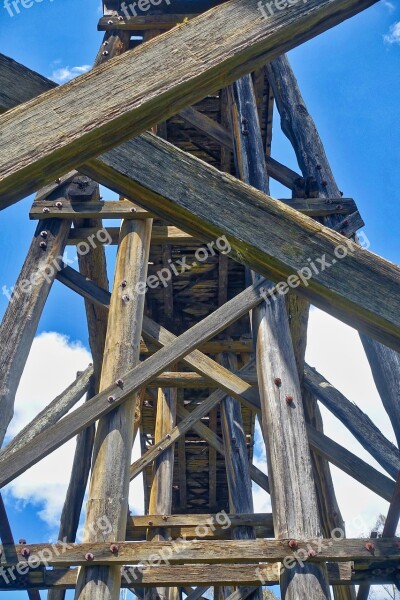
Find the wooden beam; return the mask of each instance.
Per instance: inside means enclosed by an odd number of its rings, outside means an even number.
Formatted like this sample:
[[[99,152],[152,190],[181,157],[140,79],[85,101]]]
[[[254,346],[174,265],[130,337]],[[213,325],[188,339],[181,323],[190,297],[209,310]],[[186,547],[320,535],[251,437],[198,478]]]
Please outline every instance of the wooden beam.
[[[125,382],[119,380],[120,374],[139,362],[139,348],[144,306],[144,295],[138,292],[138,286],[146,282],[150,245],[152,220],[144,221],[124,221],[122,226],[108,320],[107,334],[100,385],[101,392],[105,391],[110,408],[114,407],[113,397],[109,393],[110,386],[115,385],[120,391],[124,389]],[[104,414],[97,425],[92,470],[87,508],[84,535],[84,541],[91,543],[106,538],[109,544],[125,537],[128,510],[129,482],[129,470],[133,441],[133,426],[136,406],[138,398],[137,394],[131,393],[125,402]],[[80,570],[75,597],[84,600],[94,597],[117,600],[119,596],[120,570],[115,567],[107,569],[87,567]],[[111,526],[107,536],[96,525],[106,517]],[[93,400],[86,402],[87,407]]]
[[[321,535],[314,481],[312,476],[311,459],[302,404],[300,385],[284,298],[280,296],[274,303],[263,303],[254,309],[251,314],[261,406],[262,427],[266,450],[271,492],[275,537],[295,538]],[[237,165],[242,180],[268,195],[269,189],[263,146],[252,79],[247,75],[232,85],[232,117]],[[302,597],[317,600],[329,600],[330,594],[326,568],[322,565],[309,564],[304,566],[297,565],[289,570],[284,563],[280,576],[280,589],[283,600],[295,600]],[[260,279],[256,272],[251,272],[253,281]]]
[[[180,229],[172,226],[154,226],[152,232],[152,244],[159,244],[187,245],[189,243],[193,243],[195,240],[192,235],[187,234]],[[77,227],[72,229],[71,229],[67,244],[70,245],[76,245],[82,242],[88,242],[88,238],[93,235],[96,237],[98,233],[98,229],[91,227]],[[111,244],[114,245],[118,244],[119,227],[108,227],[104,229],[108,232],[109,240],[99,241],[100,244],[105,242],[108,246],[111,238]]]
[[[393,478],[396,478],[400,468],[400,455],[399,451],[381,432],[364,412],[355,404],[351,402],[314,369],[306,365],[304,380],[304,384],[315,396],[318,399],[350,430],[358,441]]]
[[[45,433],[38,436],[26,446],[14,453],[14,461],[0,461],[0,488],[7,483],[91,424],[117,407],[148,383],[153,378],[170,366],[189,354],[201,343],[213,337],[249,311],[262,301],[260,290],[263,286],[263,280],[258,284],[250,287],[180,336],[145,361],[126,373],[122,372],[118,378],[124,381],[123,389],[114,384],[68,415],[58,423],[49,428]],[[109,398],[113,398],[114,402],[110,402]]]
[[[304,285],[295,277],[296,292],[308,297],[316,305],[353,326],[363,329],[393,348],[400,347],[399,335],[400,329],[398,300],[395,290],[399,289],[400,269],[357,245],[347,242],[342,236],[275,200],[193,158],[150,134],[146,134],[103,156],[101,161],[94,161],[90,169],[85,164],[84,171],[128,197],[135,197],[140,204],[160,217],[205,241],[214,241],[222,235],[226,236],[232,247],[231,256],[262,274],[285,283],[288,276],[307,272],[310,278]],[[163,177],[157,179],[146,169],[149,163],[162,165]],[[209,197],[212,192],[214,211],[209,210]],[[315,264],[318,274],[312,272],[308,258]],[[371,293],[366,295],[362,292],[367,282]],[[191,190],[190,196],[184,193],[189,185]],[[389,298],[389,302],[381,303],[381,297]],[[180,172],[179,181],[173,175]],[[291,241],[290,247],[286,242],[289,237]]]
[[[262,564],[220,565],[176,565],[153,567],[144,570],[136,567],[125,567],[121,580],[121,588],[132,588],[136,594],[139,588],[157,585],[166,585],[172,586],[178,584],[183,586],[194,585],[201,585],[206,582],[211,584],[233,585],[237,584],[248,585],[260,583],[256,574],[259,568],[266,585],[274,585],[278,583],[280,567],[277,563],[268,564]],[[74,589],[76,584],[77,569],[69,570],[57,568],[51,570],[39,571],[29,571],[25,577],[31,585],[43,589]],[[347,562],[328,563],[328,572],[330,576],[330,583],[348,585],[352,579],[360,581],[361,577],[384,583],[391,582],[388,574],[378,579],[369,571],[360,575],[358,571],[352,574],[352,563]],[[0,590],[8,591],[21,589],[18,575],[15,580],[9,580],[8,584],[2,584],[0,579]]]
[[[227,564],[263,562],[272,563],[281,562],[288,557],[296,561],[296,556],[304,558],[304,567],[309,564],[324,563],[328,561],[372,561],[378,563],[400,560],[400,551],[397,538],[365,539],[341,539],[308,538],[295,540],[297,548],[290,548],[288,539],[258,540],[189,541],[176,547],[175,541],[151,542],[128,542],[118,541],[118,552],[112,554],[109,542],[68,544],[68,548],[55,545],[59,552],[58,556],[52,544],[18,545],[14,546],[18,561],[23,564],[27,562],[20,552],[25,548],[29,551],[31,560],[35,557],[40,564],[47,563],[48,566],[87,566],[86,553],[93,553],[92,566],[133,565],[151,561],[151,557],[161,553],[161,558],[167,553],[172,553],[168,558],[169,564],[197,564],[201,563],[218,564]],[[7,567],[16,564],[15,559],[7,559],[11,549],[5,544],[3,552],[2,566]],[[315,556],[307,556],[310,550],[315,552]]]
[[[0,192],[2,208],[15,202],[46,183],[95,156],[101,150],[106,151],[199,100],[209,93],[266,63],[273,58],[327,30],[374,4],[377,0],[310,0],[307,4],[299,3],[265,20],[260,13],[257,0],[231,0],[192,20],[188,23],[114,59],[73,81],[17,108],[10,113],[0,117],[0,132],[3,144],[9,149],[0,159]],[[28,137],[25,124],[28,119],[33,130],[40,133]],[[180,60],[190,47],[190,63]],[[152,80],[151,73],[157,73],[157,86]],[[75,108],[78,103],[80,108],[78,119]],[[206,61],[203,53],[205,46],[207,50]],[[112,96],[105,92],[113,88]],[[134,78],[136,86],[130,85]],[[93,96],[98,100],[93,105]]]
[[[57,268],[62,258],[71,223],[70,221],[46,220],[38,224],[24,264],[15,286],[9,291],[5,285],[3,288],[9,296],[10,301],[3,318],[0,329],[0,346],[2,350],[0,358],[0,447],[3,442],[8,425],[12,418],[15,396],[47,298],[57,273]]]
[[[63,198],[61,207],[56,206],[56,202],[45,200],[34,201],[30,214],[30,219],[63,218],[80,218],[127,219],[135,219],[152,218],[152,213],[138,207],[132,212],[132,203],[128,200],[96,202],[90,203],[78,202]],[[306,215],[312,217],[320,217],[333,214],[345,215],[351,214],[357,210],[354,200],[350,198],[294,198],[290,199],[281,199],[280,201]],[[169,231],[178,233],[177,228],[158,227],[153,235],[166,235]],[[182,232],[180,233],[187,238],[191,236]]]
[[[44,77],[6,56],[0,53],[0,113],[4,112],[18,104],[25,102],[36,96],[57,86],[56,83]]]

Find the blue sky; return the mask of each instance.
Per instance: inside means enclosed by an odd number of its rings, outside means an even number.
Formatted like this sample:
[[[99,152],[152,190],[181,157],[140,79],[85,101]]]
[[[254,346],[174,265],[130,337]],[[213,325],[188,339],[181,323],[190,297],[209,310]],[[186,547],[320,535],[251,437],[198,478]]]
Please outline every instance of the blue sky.
[[[393,0],[384,0],[366,11],[290,53],[290,58],[307,105],[317,124],[338,183],[345,196],[354,198],[366,223],[366,230],[373,251],[398,264],[400,260],[398,237],[400,222],[400,188],[398,181],[400,170],[399,125],[400,87],[400,6]],[[0,1],[0,51],[40,73],[61,83],[71,76],[87,69],[92,64],[102,38],[96,27],[100,12],[100,1],[88,0],[79,4],[66,0],[43,0],[11,18]],[[31,375],[27,373],[19,397],[21,404],[38,383],[33,378],[43,360],[43,347],[66,357],[53,388],[47,390],[46,404],[73,379],[74,372],[89,361],[84,309],[82,300],[56,282],[46,306],[38,331],[43,336],[36,341],[36,355],[32,359]],[[31,541],[45,540],[55,535],[56,498],[65,492],[60,482],[60,489],[52,489],[53,504],[49,507],[36,489],[24,487],[14,491],[16,498],[7,495],[6,501],[15,538],[25,537]],[[28,218],[32,197],[0,213],[1,234],[0,239],[0,286],[13,286],[27,251],[35,226]],[[332,349],[343,341],[343,336],[349,336],[349,362],[360,356],[357,366],[363,377],[353,387],[347,374],[345,361],[328,375],[354,399],[368,376],[354,332],[343,329],[339,340],[335,338],[336,324],[329,318],[319,317],[316,310],[313,317],[315,324],[310,336],[310,353],[316,365],[321,358],[317,331],[324,328],[332,338]],[[294,154],[279,130],[279,123],[276,117],[272,156],[296,169]],[[278,197],[286,196],[288,191],[273,183],[272,194]],[[8,301],[0,292],[0,316],[4,313]],[[370,517],[376,505],[372,501],[365,509]],[[18,425],[24,421],[24,407],[20,411]],[[11,598],[18,600],[27,596],[16,592]],[[348,492],[350,483],[346,480],[342,488]],[[328,355],[324,364],[327,370],[331,362]],[[23,505],[24,493],[31,499]],[[374,387],[368,378],[368,392]],[[266,499],[260,499],[259,508],[263,507]],[[371,401],[371,415],[376,413]]]

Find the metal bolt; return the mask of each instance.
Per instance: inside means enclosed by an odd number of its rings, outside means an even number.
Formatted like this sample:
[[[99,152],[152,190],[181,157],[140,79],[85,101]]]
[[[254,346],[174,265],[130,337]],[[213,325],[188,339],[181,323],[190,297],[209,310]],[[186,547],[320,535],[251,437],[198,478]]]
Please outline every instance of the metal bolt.
[[[167,439],[171,439],[171,435],[169,434],[167,434],[166,437]]]
[[[121,287],[124,288],[127,286],[127,281],[125,280],[124,279],[121,283]]]
[[[30,555],[30,550],[27,548],[23,548],[21,552],[21,554],[24,558],[28,558]]]
[[[57,203],[56,201],[56,206],[57,208],[61,209],[63,205],[62,202],[58,201]]]
[[[168,520],[168,516],[167,515],[163,515],[162,518],[165,522],[166,521]]]
[[[110,552],[114,554],[117,554],[119,550],[119,546],[116,544],[111,544],[110,547]]]
[[[109,43],[110,42],[106,41],[103,43],[103,46],[107,46]]]
[[[19,544],[24,545],[27,543],[26,540],[27,539],[20,539],[19,542]]]
[[[129,302],[129,299],[130,301],[129,295],[125,294],[122,296],[122,300],[125,302]]]
[[[130,212],[133,213],[137,212],[137,209],[135,207],[131,207],[133,208],[130,208]]]
[[[118,16],[118,20],[121,21],[123,21],[124,20],[122,16],[120,16],[122,15]]]
[[[40,233],[40,236],[45,239],[48,237],[48,232],[44,230]]]
[[[289,548],[291,548],[293,550],[298,548],[298,544],[297,541],[293,540],[290,540],[288,543]]]
[[[369,542],[368,541],[365,545],[366,550],[372,553],[373,552],[375,548],[373,543]]]
[[[291,404],[294,400],[293,396],[289,395],[287,395],[286,398],[286,402],[289,404]]]
[[[110,25],[114,23],[113,22],[112,20],[108,20],[108,24]]]
[[[89,553],[85,554],[85,560],[88,561],[92,561],[94,559],[94,555],[92,553]]]
[[[61,178],[57,178],[56,177],[55,182],[57,185],[61,184]]]
[[[322,184],[325,188],[328,184],[329,183],[325,180],[322,180]]]
[[[42,209],[42,212],[45,213],[49,213],[49,209],[50,208],[46,207]]]
[[[282,382],[282,380],[278,377],[277,376],[274,380],[275,385],[277,386],[281,386]]]
[[[115,402],[115,397],[113,396],[109,396],[108,398],[108,402],[111,404]]]
[[[149,526],[153,526],[153,521],[150,521],[148,522]]]
[[[104,56],[108,56],[109,52],[107,51],[103,51],[102,55]]]
[[[41,241],[39,245],[40,245],[40,249],[41,247],[44,251],[47,247],[47,243],[45,241]]]
[[[314,549],[311,549],[308,551],[308,555],[311,559],[311,557],[315,557],[317,553],[316,552]]]
[[[117,379],[115,383],[116,385],[117,386],[122,388],[123,387],[123,383],[124,383],[122,379]]]

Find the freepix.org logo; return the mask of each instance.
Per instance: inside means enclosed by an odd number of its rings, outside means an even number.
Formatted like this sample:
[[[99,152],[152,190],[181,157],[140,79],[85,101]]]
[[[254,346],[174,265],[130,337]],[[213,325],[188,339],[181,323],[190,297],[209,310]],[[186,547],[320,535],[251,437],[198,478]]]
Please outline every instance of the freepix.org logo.
[[[21,13],[21,9],[29,9],[37,3],[40,4],[45,0],[4,0],[4,7],[8,13],[10,17],[14,17],[16,15]],[[49,0],[47,1],[53,2],[53,0]]]

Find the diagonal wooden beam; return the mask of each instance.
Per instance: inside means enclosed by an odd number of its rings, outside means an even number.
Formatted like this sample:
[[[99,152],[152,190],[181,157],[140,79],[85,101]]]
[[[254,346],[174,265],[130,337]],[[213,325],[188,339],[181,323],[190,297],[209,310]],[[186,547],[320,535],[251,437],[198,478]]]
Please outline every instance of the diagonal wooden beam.
[[[123,385],[112,385],[100,393],[33,440],[13,455],[13,461],[0,461],[0,488],[91,424],[117,407],[147,384],[147,382],[190,353],[201,343],[213,337],[245,314],[264,299],[259,293],[264,283],[262,279],[257,285],[251,286],[200,322],[195,325],[176,339],[127,373],[123,373],[117,378],[123,380]]]
[[[306,365],[304,376],[304,385],[333,414],[347,427],[359,442],[394,479],[400,470],[400,452],[381,432],[364,412],[355,404],[349,401],[341,392],[336,389],[321,375],[314,369]]]
[[[227,84],[263,65],[271,59],[329,29],[374,4],[378,0],[311,0],[291,6],[284,12],[278,11],[270,18],[262,18],[258,0],[230,0],[182,25],[72,81],[33,100],[0,117],[0,133],[3,148],[8,150],[0,155],[0,194],[3,208],[15,202],[71,169],[134,136]],[[25,124],[28,120],[31,126],[28,131]]]

